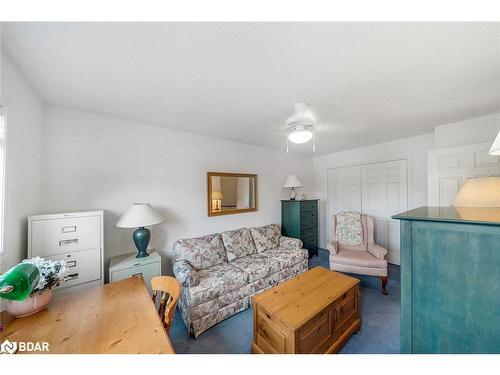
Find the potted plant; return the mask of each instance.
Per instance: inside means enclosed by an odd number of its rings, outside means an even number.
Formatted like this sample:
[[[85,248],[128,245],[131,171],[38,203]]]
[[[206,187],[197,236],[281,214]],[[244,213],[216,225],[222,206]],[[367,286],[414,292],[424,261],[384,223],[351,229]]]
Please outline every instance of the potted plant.
[[[22,301],[8,300],[6,302],[6,309],[11,315],[17,318],[31,315],[41,310],[50,302],[52,295],[52,288],[57,286],[64,282],[67,271],[66,263],[64,260],[58,261],[47,260],[40,257],[34,257],[34,258],[23,260],[23,263],[30,263],[34,265],[38,268],[40,276],[38,283],[33,289],[29,297]]]

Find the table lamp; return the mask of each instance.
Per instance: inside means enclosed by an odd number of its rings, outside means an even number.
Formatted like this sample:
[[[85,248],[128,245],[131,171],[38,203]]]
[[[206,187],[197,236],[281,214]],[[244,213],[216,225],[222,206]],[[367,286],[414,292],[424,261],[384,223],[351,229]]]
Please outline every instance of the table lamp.
[[[216,211],[220,211],[221,209],[221,202],[223,198],[222,193],[219,191],[216,191],[212,192],[212,197],[213,203],[215,203],[214,209],[212,210]]]
[[[138,252],[136,258],[148,257],[147,248],[150,240],[151,234],[150,230],[144,227],[159,224],[165,221],[165,217],[151,207],[150,203],[134,203],[121,217],[116,224],[117,227],[122,228],[137,228],[133,233],[133,240]]]
[[[290,188],[290,200],[295,200],[297,194],[295,190],[296,187],[301,187],[303,186],[301,182],[297,176],[293,175],[289,175],[286,180],[284,185],[282,186],[285,188]]]

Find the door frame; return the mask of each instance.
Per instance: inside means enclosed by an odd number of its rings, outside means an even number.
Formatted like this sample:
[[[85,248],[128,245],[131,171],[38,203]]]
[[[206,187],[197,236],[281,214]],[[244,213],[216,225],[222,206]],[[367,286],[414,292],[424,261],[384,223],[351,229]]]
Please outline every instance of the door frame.
[[[325,218],[325,240],[328,245],[328,232],[330,223],[329,212],[329,204],[328,200],[329,194],[329,175],[330,171],[337,169],[353,167],[361,167],[366,165],[397,161],[406,161],[406,183],[407,197],[406,199],[407,209],[413,206],[414,201],[413,172],[412,158],[407,155],[403,155],[404,156],[386,158],[371,160],[365,162],[349,163],[339,164],[326,169],[326,185],[325,189],[326,195]],[[361,197],[361,207],[363,207],[362,195]]]

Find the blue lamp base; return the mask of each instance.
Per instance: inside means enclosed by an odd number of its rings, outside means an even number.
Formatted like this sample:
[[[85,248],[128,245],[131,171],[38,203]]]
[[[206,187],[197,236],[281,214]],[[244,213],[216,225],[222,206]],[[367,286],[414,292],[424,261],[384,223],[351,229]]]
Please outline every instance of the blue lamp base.
[[[150,240],[151,234],[150,230],[146,228],[142,227],[139,228],[133,232],[133,240],[138,252],[136,256],[136,258],[140,258],[150,256],[147,252],[147,248]]]

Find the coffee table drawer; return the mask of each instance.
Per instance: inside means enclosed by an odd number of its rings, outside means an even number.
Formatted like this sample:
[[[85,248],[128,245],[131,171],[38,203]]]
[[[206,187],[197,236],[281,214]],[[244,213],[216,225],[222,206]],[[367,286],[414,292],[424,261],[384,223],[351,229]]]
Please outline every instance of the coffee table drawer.
[[[335,321],[336,325],[339,325],[343,323],[355,310],[355,298],[351,298],[350,300],[344,301],[344,303],[335,307]]]
[[[285,352],[285,337],[275,325],[263,314],[259,314],[259,318],[258,330],[257,332],[261,339],[265,340],[269,345],[277,351],[283,353]]]
[[[299,340],[299,353],[309,353],[313,352],[315,348],[323,343],[331,334],[330,318],[329,320],[327,313],[322,319]]]

